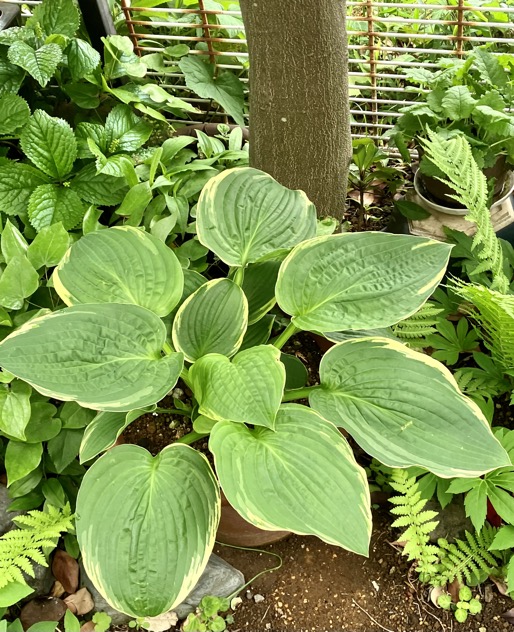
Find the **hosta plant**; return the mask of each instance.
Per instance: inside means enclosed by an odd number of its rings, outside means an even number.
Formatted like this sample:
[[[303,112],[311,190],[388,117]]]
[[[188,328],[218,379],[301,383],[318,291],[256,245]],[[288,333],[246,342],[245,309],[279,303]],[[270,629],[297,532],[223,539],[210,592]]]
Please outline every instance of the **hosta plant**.
[[[213,546],[220,513],[220,487],[241,516],[262,529],[315,535],[325,541],[367,556],[371,527],[370,501],[365,472],[356,461],[341,428],[367,452],[389,466],[401,468],[416,465],[443,477],[475,477],[511,463],[477,406],[461,394],[450,373],[440,363],[389,338],[361,332],[387,327],[418,311],[444,275],[451,247],[424,238],[378,233],[360,233],[317,236],[315,209],[303,193],[286,189],[269,176],[251,168],[229,169],[210,179],[201,194],[195,214],[199,241],[220,263],[212,269],[229,271],[226,277],[208,279],[182,267],[172,249],[150,234],[134,227],[116,227],[90,233],[71,246],[52,276],[55,289],[67,307],[28,322],[0,343],[0,366],[44,395],[75,402],[99,412],[86,431],[81,448],[81,461],[93,464],[84,477],[77,501],[77,535],[88,575],[113,606],[133,616],[155,616],[172,608],[190,592],[204,569]],[[193,431],[154,457],[141,447],[121,444],[92,461],[114,443],[121,430],[170,392],[180,377],[194,393]],[[320,385],[291,387],[291,363],[280,349],[298,331],[346,332],[346,339],[329,350],[320,364]],[[187,445],[206,435],[216,465],[213,471],[205,455]],[[288,324],[278,336],[269,340],[275,314],[287,315]],[[293,402],[309,398],[310,407]],[[347,333],[360,330],[359,338]]]

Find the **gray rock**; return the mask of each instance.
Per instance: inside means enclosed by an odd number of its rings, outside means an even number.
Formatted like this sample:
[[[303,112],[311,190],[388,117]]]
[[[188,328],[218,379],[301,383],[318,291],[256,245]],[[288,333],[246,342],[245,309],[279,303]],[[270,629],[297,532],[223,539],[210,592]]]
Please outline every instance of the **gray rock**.
[[[208,596],[227,597],[238,590],[244,585],[245,581],[243,574],[215,554],[211,554],[208,564],[197,585],[184,602],[174,609],[179,619],[185,619],[189,613],[194,612],[203,597]]]
[[[1,535],[16,527],[11,520],[23,512],[7,512],[7,507],[11,504],[13,499],[9,497],[7,487],[3,485],[0,485],[0,535]]]
[[[438,518],[435,519],[439,521],[438,526],[431,532],[430,537],[431,542],[436,542],[440,538],[444,538],[453,541],[456,537],[460,537],[465,530],[474,531],[473,526],[469,518],[466,517],[464,507],[462,503],[457,500],[447,505],[443,510],[438,502],[434,500],[430,500],[424,509],[438,512]]]
[[[245,581],[242,573],[214,554],[212,554],[206,568],[197,585],[184,602],[174,609],[179,619],[185,619],[189,613],[194,612],[204,596],[210,596],[227,597],[243,586]],[[80,564],[81,586],[86,587],[91,594],[95,603],[95,610],[104,612],[112,618],[112,625],[126,625],[132,618],[116,610],[100,595],[88,577],[81,563]]]

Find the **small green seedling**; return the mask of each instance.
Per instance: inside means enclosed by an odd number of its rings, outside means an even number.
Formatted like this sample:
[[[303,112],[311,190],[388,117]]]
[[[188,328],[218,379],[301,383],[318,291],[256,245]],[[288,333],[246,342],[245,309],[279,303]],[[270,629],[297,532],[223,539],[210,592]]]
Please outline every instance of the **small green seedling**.
[[[223,613],[229,610],[230,604],[229,599],[211,596],[205,596],[201,601],[195,613],[189,614],[183,626],[183,632],[221,632],[226,629],[227,624],[233,623],[233,616],[229,614],[224,617],[218,613]]]
[[[473,597],[471,589],[465,585],[459,591],[459,600],[455,605],[452,601],[451,596],[447,593],[440,595],[438,599],[438,605],[442,608],[448,610],[454,610],[454,614],[457,622],[464,623],[467,619],[469,614],[474,615],[479,614],[482,610],[482,605],[478,599]]]

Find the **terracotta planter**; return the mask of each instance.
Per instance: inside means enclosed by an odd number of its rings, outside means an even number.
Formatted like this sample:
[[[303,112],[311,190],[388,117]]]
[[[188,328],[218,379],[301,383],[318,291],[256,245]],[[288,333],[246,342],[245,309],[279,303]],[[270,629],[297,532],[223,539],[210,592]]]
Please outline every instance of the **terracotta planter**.
[[[425,175],[421,173],[420,178],[426,191],[436,201],[449,208],[464,208],[451,197],[455,192],[453,189],[437,179]],[[506,163],[506,156],[500,155],[493,166],[482,171],[489,181],[494,177],[495,181],[493,196],[493,200],[502,193],[509,170]]]
[[[229,503],[224,494],[222,492],[221,499],[221,518],[216,538],[219,542],[235,546],[252,547],[257,547],[277,542],[289,536],[291,532],[285,531],[267,531],[258,528],[244,520]]]

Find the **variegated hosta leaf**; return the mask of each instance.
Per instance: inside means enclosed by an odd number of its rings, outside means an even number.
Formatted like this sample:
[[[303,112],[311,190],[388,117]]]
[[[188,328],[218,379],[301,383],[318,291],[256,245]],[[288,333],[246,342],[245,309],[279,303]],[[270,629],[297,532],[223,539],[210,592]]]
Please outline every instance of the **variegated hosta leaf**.
[[[160,240],[138,229],[130,227],[114,227],[107,230],[91,232],[73,244],[55,271],[54,276],[54,286],[59,295],[67,305],[98,303],[128,303],[140,305],[163,317],[170,313],[182,296],[183,284],[183,273],[177,258],[169,247]]]
[[[371,528],[370,498],[365,472],[356,462],[352,452],[345,439],[335,427],[307,407],[291,404],[282,406],[278,413],[274,431],[263,427],[250,429],[244,425],[226,421],[217,423],[211,430],[209,446],[215,457],[216,470],[223,490],[231,505],[248,521],[264,530],[288,530],[300,534],[315,535],[326,542],[337,545],[363,555],[367,555]]]
[[[443,365],[424,354],[411,350],[399,342],[377,337],[349,340],[333,347],[323,358],[320,367],[321,389],[313,391],[309,398],[310,405],[324,417],[348,431],[361,447],[384,464],[394,467],[420,466],[443,478],[458,477],[474,477],[503,466],[508,466],[510,462],[507,454],[493,435],[486,420],[477,405],[461,393],[452,375]]]
[[[112,411],[126,411],[154,404],[165,396],[175,384],[183,367],[183,355],[177,352],[164,357],[161,352],[166,338],[165,324],[152,312],[137,305],[99,304],[70,307],[30,321],[0,343],[0,366],[27,382],[44,395],[67,401],[76,401],[84,407]]]
[[[248,325],[248,302],[241,288],[229,279],[216,279],[203,284],[183,303],[177,312],[173,325],[172,333],[173,343],[176,349],[184,353],[187,362],[194,362],[206,354],[215,353],[230,357],[236,353],[241,344]]]
[[[141,416],[155,409],[155,406],[142,409],[131,410],[127,413],[123,412],[100,412],[96,416],[86,428],[82,440],[79,454],[80,462],[84,463],[92,459],[115,445],[118,438],[127,427]]]
[[[154,458],[141,447],[129,445],[115,447],[102,457],[86,472],[78,495],[76,529],[85,569],[93,584],[113,607],[133,617],[153,617],[168,611],[185,599],[195,586],[207,563],[214,544],[220,513],[220,497],[218,484],[205,457],[188,446],[175,444],[167,447]]]
[[[249,325],[253,324],[260,320],[276,303],[275,292],[275,286],[280,266],[280,261],[273,260],[249,266],[245,271],[244,279],[242,287],[248,300],[249,308]]]
[[[428,298],[441,280],[448,262],[451,246],[443,243],[419,237],[368,232],[364,233],[347,233],[316,238],[298,245],[288,256],[281,266],[276,287],[278,305],[293,317],[292,322],[300,329],[327,332],[349,329],[373,329],[389,326],[415,313]]]
[[[238,353],[231,362],[227,357],[217,354],[209,354],[199,359],[190,370],[194,393],[199,405],[199,412],[212,419],[238,422],[273,428],[277,411],[280,405],[285,384],[285,366],[280,362],[281,352],[273,346],[258,346]]]
[[[316,235],[316,215],[315,208],[304,192],[290,190],[284,187],[266,173],[252,168],[237,168],[227,170],[210,179],[203,189],[198,202],[197,211],[197,229],[200,242],[211,250],[230,266],[245,266],[273,252],[290,248],[304,240]]]

